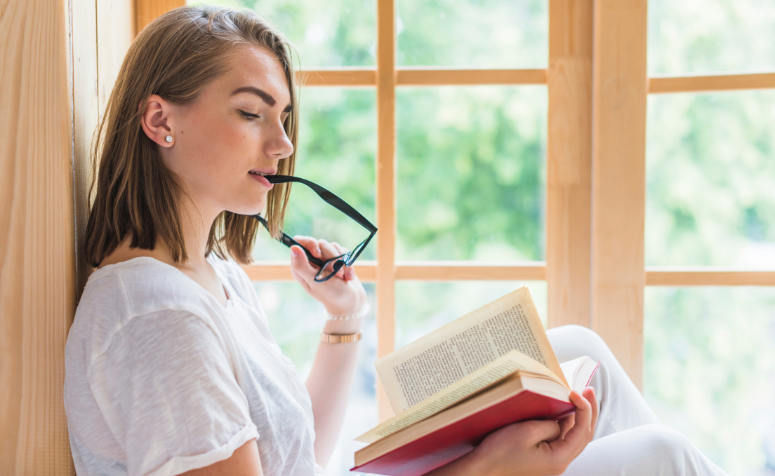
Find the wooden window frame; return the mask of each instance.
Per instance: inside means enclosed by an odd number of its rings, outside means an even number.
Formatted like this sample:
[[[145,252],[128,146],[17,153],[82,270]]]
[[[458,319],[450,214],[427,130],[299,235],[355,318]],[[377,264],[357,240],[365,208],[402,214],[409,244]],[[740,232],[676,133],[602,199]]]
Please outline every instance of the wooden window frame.
[[[604,338],[638,387],[642,385],[643,351],[643,292],[645,286],[775,286],[775,271],[695,267],[644,267],[645,187],[646,101],[648,94],[764,89],[775,88],[775,73],[728,74],[648,77],[646,69],[647,45],[647,0],[549,0],[549,60],[547,69],[396,68],[395,0],[377,0],[377,59],[375,68],[324,68],[296,72],[302,87],[372,87],[376,88],[377,132],[376,160],[377,260],[359,263],[359,274],[364,281],[376,283],[377,306],[378,358],[394,351],[395,319],[395,282],[401,280],[438,281],[479,280],[544,280],[548,283],[548,327],[574,323],[593,328]],[[397,86],[546,85],[548,89],[546,216],[546,261],[509,264],[469,262],[408,262],[395,260],[396,216],[395,96]],[[267,262],[244,267],[254,281],[292,280],[288,262]],[[182,0],[136,0],[136,24],[141,28],[163,11],[185,4]],[[380,421],[392,415],[384,392],[378,387],[377,397]]]
[[[636,384],[641,385],[643,362],[643,292],[645,286],[775,286],[775,270],[697,267],[644,267],[646,95],[650,94],[775,89],[775,73],[727,74],[647,78],[647,0],[549,0],[549,56],[547,69],[492,69],[395,68],[395,0],[377,0],[377,68],[324,69],[302,72],[306,87],[373,86],[377,96],[377,262],[359,264],[361,277],[377,283],[378,354],[382,356],[394,350],[395,283],[399,280],[547,280],[549,325],[578,324],[592,327],[603,337]],[[42,0],[28,0],[7,11],[7,88],[0,90],[0,101],[12,108],[0,130],[0,143],[13,145],[1,180],[7,189],[0,212],[5,228],[4,279],[0,291],[4,298],[4,343],[0,356],[7,370],[0,378],[0,386],[10,389],[1,400],[7,410],[0,419],[0,432],[4,435],[0,464],[19,473],[74,474],[62,398],[65,342],[79,296],[91,269],[80,254],[88,208],[89,154],[91,139],[133,35],[159,14],[184,4],[184,0],[77,0],[57,3],[57,9]],[[468,262],[395,262],[396,229],[395,92],[398,86],[481,85],[546,85],[548,90],[546,211],[546,262],[499,264]],[[288,264],[270,263],[245,268],[253,280],[291,280]],[[391,415],[384,392],[377,390],[380,420]]]

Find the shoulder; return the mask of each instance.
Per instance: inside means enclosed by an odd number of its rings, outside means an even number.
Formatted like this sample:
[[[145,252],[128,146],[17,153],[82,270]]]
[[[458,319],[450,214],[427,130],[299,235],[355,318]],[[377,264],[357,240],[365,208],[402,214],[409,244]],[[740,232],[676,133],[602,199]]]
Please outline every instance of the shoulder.
[[[87,362],[106,350],[115,335],[139,317],[146,316],[154,319],[140,319],[147,325],[162,325],[171,326],[180,325],[182,319],[165,319],[165,316],[182,315],[208,323],[214,314],[213,301],[208,299],[199,285],[175,268],[152,258],[135,258],[135,259],[102,268],[94,272],[88,281],[76,311],[75,320],[68,336],[68,353],[77,349],[87,355]]]

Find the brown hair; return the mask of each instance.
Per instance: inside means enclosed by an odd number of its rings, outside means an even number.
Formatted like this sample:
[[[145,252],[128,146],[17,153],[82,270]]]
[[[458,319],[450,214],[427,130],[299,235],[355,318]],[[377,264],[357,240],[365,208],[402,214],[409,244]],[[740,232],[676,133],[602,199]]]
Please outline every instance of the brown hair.
[[[146,26],[138,35],[127,52],[108,102],[105,114],[96,132],[92,153],[93,179],[90,190],[93,201],[86,230],[85,257],[94,268],[129,235],[131,248],[154,249],[158,237],[164,240],[176,262],[188,260],[181,225],[178,198],[184,191],[173,174],[164,165],[156,144],[142,131],[140,123],[149,96],[155,94],[175,104],[183,105],[193,102],[204,87],[227,70],[227,59],[238,45],[258,45],[273,51],[282,64],[290,91],[292,111],[284,123],[284,129],[294,147],[294,153],[279,163],[278,174],[293,175],[297,140],[298,104],[289,42],[258,15],[248,10],[238,11],[208,6],[185,6],[165,13]],[[258,222],[252,217],[224,211],[216,219],[209,233],[206,255],[213,251],[223,259],[227,253],[242,264],[252,262],[251,251],[257,232]],[[280,232],[290,190],[289,184],[276,184],[268,195],[266,215],[273,237]]]

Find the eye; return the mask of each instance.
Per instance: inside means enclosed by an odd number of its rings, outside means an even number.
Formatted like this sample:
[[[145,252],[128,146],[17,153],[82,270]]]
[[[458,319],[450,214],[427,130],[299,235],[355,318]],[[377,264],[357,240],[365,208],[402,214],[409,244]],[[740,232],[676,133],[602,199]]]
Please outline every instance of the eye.
[[[257,115],[253,114],[245,112],[246,111],[239,110],[240,114],[245,118],[249,120],[250,120],[260,117]]]

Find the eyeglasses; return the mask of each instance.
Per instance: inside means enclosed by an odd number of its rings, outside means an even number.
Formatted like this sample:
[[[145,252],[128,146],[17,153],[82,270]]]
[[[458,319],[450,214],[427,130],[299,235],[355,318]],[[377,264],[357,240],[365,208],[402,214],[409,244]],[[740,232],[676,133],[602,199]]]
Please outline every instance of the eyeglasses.
[[[377,232],[377,228],[352,207],[330,191],[310,181],[299,177],[280,175],[270,175],[265,178],[271,183],[281,183],[296,182],[304,184],[310,188],[326,202],[342,212],[369,231],[370,235],[362,242],[352,250],[327,260],[317,258],[306,248],[284,232],[278,240],[289,247],[297,245],[302,248],[310,261],[320,268],[314,279],[315,282],[324,282],[333,277],[343,266],[350,267],[360,255]],[[269,231],[268,222],[258,214],[253,216]]]

